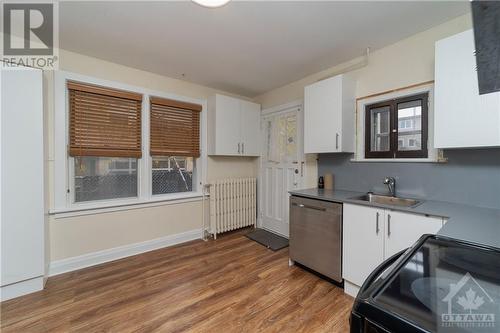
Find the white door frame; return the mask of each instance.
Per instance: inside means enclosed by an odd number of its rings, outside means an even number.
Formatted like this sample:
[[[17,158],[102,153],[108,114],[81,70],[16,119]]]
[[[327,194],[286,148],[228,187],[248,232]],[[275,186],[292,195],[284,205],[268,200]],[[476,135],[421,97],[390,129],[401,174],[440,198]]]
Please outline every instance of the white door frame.
[[[307,169],[305,164],[306,158],[304,152],[303,127],[304,122],[303,105],[303,100],[294,100],[294,101],[262,110],[261,115],[261,125],[260,129],[262,141],[260,147],[264,147],[265,134],[262,128],[263,120],[267,116],[286,112],[294,108],[299,108],[297,120],[297,131],[299,163],[298,167],[301,174],[300,179],[302,184],[299,184],[299,188],[304,185],[305,179],[307,179]],[[263,202],[264,198],[263,185],[264,184],[263,179],[264,149],[261,149],[261,156],[259,164],[259,169],[258,176],[260,185],[258,191],[259,198],[258,203],[258,213],[257,226],[274,233],[278,233],[276,231],[267,229],[263,225],[263,209],[264,205]],[[288,236],[280,234],[280,236]]]

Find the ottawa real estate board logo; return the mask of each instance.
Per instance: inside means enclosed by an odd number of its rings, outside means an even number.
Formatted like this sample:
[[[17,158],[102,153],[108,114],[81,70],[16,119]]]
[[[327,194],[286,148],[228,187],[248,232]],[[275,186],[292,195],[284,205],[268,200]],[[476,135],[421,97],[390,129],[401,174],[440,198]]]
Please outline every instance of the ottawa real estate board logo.
[[[446,308],[441,311],[441,326],[449,328],[453,331],[458,328],[466,329],[467,330],[472,329],[478,332],[497,332],[496,321],[495,315],[498,310],[498,306],[494,300],[487,291],[483,287],[470,273],[466,273],[457,283],[450,284],[450,288],[448,293],[442,300]]]
[[[2,26],[1,24],[2,32],[1,53],[2,67],[13,67],[24,66],[38,68],[46,70],[58,69],[58,7],[57,2],[35,2],[31,3],[2,1]]]

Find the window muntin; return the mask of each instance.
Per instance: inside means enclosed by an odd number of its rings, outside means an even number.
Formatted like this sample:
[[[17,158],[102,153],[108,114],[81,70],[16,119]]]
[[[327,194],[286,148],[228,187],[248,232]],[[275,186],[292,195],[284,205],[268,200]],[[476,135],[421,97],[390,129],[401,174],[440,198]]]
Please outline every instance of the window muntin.
[[[74,203],[93,201],[122,198],[133,198],[138,196],[138,185],[137,158],[96,157],[84,156],[79,156],[74,158]]]
[[[365,127],[365,158],[427,158],[427,119],[428,105],[427,107],[428,94],[415,95],[377,103],[366,106]]]
[[[370,109],[371,133],[371,145],[370,149],[377,152],[388,151],[390,150],[390,106],[382,106],[380,107]]]
[[[152,194],[155,195],[175,193],[185,192],[189,192],[193,190],[193,174],[195,166],[195,162],[193,157],[178,157],[171,156],[167,157],[163,156],[161,157],[152,157]]]

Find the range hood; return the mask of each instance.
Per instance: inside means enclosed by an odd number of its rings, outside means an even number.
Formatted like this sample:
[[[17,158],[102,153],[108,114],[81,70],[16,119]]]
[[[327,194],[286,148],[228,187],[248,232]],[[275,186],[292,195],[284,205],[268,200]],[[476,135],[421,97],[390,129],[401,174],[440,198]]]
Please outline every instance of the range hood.
[[[475,41],[477,69],[479,86],[479,94],[485,94],[500,91],[500,1],[475,1],[471,2],[472,8],[473,24]]]

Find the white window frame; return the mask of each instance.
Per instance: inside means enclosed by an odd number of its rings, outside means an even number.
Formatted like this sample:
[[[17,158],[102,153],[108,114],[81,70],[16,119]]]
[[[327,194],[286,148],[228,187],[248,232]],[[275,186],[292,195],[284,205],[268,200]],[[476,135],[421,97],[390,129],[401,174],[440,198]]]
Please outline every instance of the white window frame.
[[[388,162],[425,162],[429,163],[444,162],[442,155],[438,149],[434,148],[434,83],[430,83],[405,89],[394,91],[389,93],[366,98],[358,99],[356,107],[356,152],[350,162],[365,162],[369,163]],[[428,146],[428,157],[424,158],[365,158],[365,112],[366,106],[380,102],[412,95],[422,94],[423,93],[428,93],[428,138],[427,142]]]
[[[113,210],[130,209],[130,206],[155,206],[162,202],[179,202],[201,200],[203,186],[206,182],[206,168],[207,164],[206,143],[206,125],[207,103],[206,99],[197,99],[131,85],[64,71],[54,71],[54,120],[53,124],[54,138],[54,167],[52,172],[53,182],[53,198],[50,213],[70,215],[73,211],[77,216],[81,211],[106,212],[112,208]],[[68,94],[66,84],[68,80],[76,81],[139,93],[143,95],[141,115],[142,133],[142,158],[137,161],[138,185],[138,196],[134,198],[122,198],[74,203],[74,159],[68,155],[69,135],[69,115]],[[150,138],[149,96],[153,96],[203,105],[200,120],[200,157],[195,159],[195,169],[193,175],[193,191],[158,195],[152,195],[151,175],[152,171],[152,161],[149,150]]]

